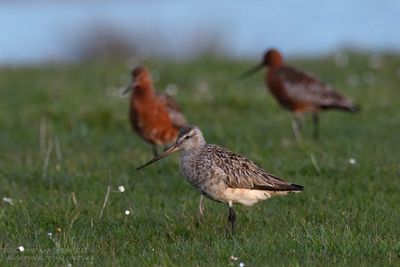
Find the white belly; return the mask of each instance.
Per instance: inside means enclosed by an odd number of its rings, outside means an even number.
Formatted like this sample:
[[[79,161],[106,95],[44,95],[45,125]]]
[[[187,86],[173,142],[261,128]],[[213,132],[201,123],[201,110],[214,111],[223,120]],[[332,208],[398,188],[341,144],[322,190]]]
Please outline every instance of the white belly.
[[[242,204],[247,206],[251,206],[258,202],[269,198],[276,195],[284,195],[288,193],[289,192],[281,191],[267,191],[263,190],[245,189],[231,188],[227,188],[223,193],[222,197],[224,202],[229,203],[229,202]]]

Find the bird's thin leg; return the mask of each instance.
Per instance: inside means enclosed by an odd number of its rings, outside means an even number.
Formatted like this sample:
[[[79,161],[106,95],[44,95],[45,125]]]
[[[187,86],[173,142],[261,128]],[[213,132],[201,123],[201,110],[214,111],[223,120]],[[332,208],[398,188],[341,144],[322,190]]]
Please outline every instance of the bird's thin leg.
[[[232,233],[233,235],[235,232],[235,228],[236,216],[235,212],[233,208],[233,205],[230,201],[229,206],[229,211],[228,220],[230,224]]]
[[[204,219],[204,214],[205,210],[204,203],[204,197],[205,196],[201,195],[199,205],[199,210],[201,218]]]
[[[153,148],[153,153],[154,157],[157,157],[158,155],[158,153],[156,145],[153,145],[152,150]]]
[[[300,141],[301,139],[301,126],[302,128],[301,121],[299,115],[295,113],[293,116],[292,123],[292,129],[294,136],[297,141]]]
[[[312,114],[313,124],[313,134],[314,140],[318,140],[319,138],[319,119],[318,112],[317,114],[316,112]]]

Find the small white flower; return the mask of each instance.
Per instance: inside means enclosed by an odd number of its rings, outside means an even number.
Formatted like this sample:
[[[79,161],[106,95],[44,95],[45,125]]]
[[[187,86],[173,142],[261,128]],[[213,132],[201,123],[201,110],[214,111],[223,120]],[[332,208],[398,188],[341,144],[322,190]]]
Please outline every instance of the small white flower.
[[[124,214],[125,212],[125,215],[129,215],[130,213],[130,211],[129,210],[125,210]]]
[[[19,246],[18,249],[21,253],[22,252],[25,250],[23,246]]]
[[[54,233],[48,232],[47,234],[49,238],[52,238],[53,234]]]
[[[68,262],[67,267],[72,267],[72,265],[73,264],[69,263]]]
[[[229,259],[232,261],[234,261],[238,260],[238,257],[236,257],[232,255],[231,255]]]
[[[352,158],[349,159],[349,164],[354,165],[357,163],[356,159]]]
[[[125,189],[123,185],[119,185],[121,186],[118,186],[118,191],[121,192],[121,193],[125,191]]]
[[[244,262],[240,262],[239,265],[239,267],[244,267],[245,265],[245,263]]]
[[[3,201],[8,204],[12,205],[13,203],[13,199],[7,197],[3,197]]]

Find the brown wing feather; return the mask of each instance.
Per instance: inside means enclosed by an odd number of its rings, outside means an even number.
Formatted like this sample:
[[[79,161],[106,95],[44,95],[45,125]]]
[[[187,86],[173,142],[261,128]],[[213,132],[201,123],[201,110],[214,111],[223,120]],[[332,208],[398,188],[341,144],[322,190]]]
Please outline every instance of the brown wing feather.
[[[282,84],[285,89],[287,96],[294,101],[308,103],[312,103],[321,107],[322,108],[336,107],[341,108],[350,108],[354,105],[343,96],[337,92],[330,86],[311,76],[303,72],[289,66],[284,66],[279,70],[277,74]]]
[[[254,189],[276,191],[299,191],[303,189],[303,187],[289,183],[280,178],[269,173],[258,166],[253,162],[222,147],[215,145],[208,145],[202,152],[206,161],[211,164],[210,169],[215,166],[222,170],[226,176],[226,183],[228,187],[235,188]]]
[[[184,116],[180,107],[177,103],[170,95],[163,93],[157,93],[157,96],[160,101],[167,107],[167,109],[169,116],[175,127],[180,128],[187,124],[187,122],[185,116]]]

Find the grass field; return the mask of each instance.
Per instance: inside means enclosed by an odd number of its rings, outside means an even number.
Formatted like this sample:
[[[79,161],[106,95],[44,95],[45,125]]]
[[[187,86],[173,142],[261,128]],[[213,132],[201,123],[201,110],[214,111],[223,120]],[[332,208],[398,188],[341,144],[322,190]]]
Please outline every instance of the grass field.
[[[123,77],[129,74],[124,61],[83,63],[74,65],[50,65],[42,67],[4,68],[0,69],[0,197],[12,198],[13,204],[0,199],[0,266],[19,265],[75,266],[90,265],[171,266],[238,266],[241,261],[247,266],[314,265],[399,265],[400,255],[400,57],[385,55],[381,68],[369,69],[367,56],[352,54],[346,68],[337,67],[331,57],[290,61],[295,65],[316,74],[361,105],[363,111],[356,115],[337,112],[327,112],[321,115],[320,142],[312,141],[311,118],[305,117],[301,144],[293,140],[290,125],[290,114],[281,109],[265,88],[262,73],[238,85],[234,78],[255,63],[206,58],[185,62],[144,61],[151,70],[158,70],[157,89],[178,87],[177,98],[190,122],[199,126],[209,142],[222,145],[253,160],[271,172],[305,187],[304,193],[270,199],[251,207],[236,206],[238,221],[237,233],[234,237],[226,233],[227,206],[207,200],[205,223],[200,222],[198,211],[199,194],[185,181],[179,170],[178,154],[140,171],[134,169],[152,157],[151,148],[132,132],[127,117],[128,99],[120,97],[116,88],[127,84]],[[99,216],[109,183],[112,190],[101,218]],[[125,186],[125,193],[116,192],[119,185]],[[20,245],[26,249],[22,253],[17,250]],[[355,165],[349,163],[350,158],[357,160]],[[230,256],[239,257],[236,261],[230,260]]]

